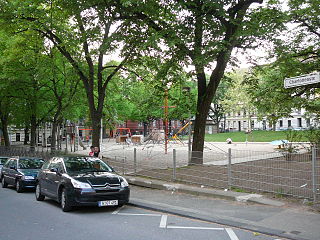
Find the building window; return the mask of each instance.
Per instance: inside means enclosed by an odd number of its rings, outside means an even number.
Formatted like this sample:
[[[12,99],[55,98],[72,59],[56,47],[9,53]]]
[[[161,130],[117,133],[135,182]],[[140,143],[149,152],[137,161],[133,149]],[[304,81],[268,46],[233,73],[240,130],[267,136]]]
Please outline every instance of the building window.
[[[20,142],[20,133],[16,133],[16,141],[19,142]]]
[[[280,120],[279,122],[279,126],[282,127],[283,127],[283,120]]]
[[[293,126],[291,124],[291,120],[288,120],[288,127],[289,127]]]
[[[301,118],[297,118],[298,122],[298,127],[302,127],[302,119]]]

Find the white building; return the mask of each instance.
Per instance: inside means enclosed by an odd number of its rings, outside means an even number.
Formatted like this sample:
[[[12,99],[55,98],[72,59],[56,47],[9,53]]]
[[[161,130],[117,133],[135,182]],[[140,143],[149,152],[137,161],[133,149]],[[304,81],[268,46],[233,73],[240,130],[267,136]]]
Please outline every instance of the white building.
[[[244,111],[237,111],[239,112],[228,113],[226,114],[225,123],[225,131],[239,131],[262,130],[272,130],[273,128],[272,124],[268,121],[266,117],[258,119],[255,113],[249,115]],[[319,123],[316,118],[312,117],[313,118],[306,118],[305,115],[306,111],[304,109],[296,110],[292,112],[288,118],[279,118],[274,129],[278,130],[282,130],[293,129],[297,130],[308,129],[312,126],[318,126]],[[220,128],[224,127],[223,122],[220,123]]]

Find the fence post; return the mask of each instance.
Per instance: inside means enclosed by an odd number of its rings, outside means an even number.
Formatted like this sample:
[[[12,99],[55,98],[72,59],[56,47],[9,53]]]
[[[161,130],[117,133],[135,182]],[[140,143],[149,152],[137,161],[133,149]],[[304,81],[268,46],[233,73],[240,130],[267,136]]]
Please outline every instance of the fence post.
[[[126,157],[123,157],[122,160],[123,165],[122,163],[123,167],[121,168],[123,169],[122,174],[123,175],[125,175],[125,163]]]
[[[137,150],[138,149],[134,148],[134,176],[136,176],[137,170]]]
[[[313,146],[312,149],[312,181],[313,189],[312,187],[313,191],[313,201],[316,202],[317,198],[317,182],[316,179],[317,181],[316,171],[317,173],[316,168],[316,163],[317,155],[316,157],[317,151],[315,150],[317,150],[315,146]]]
[[[231,190],[232,184],[232,179],[231,181],[232,175],[231,168],[232,164],[231,166],[232,157],[231,152],[231,148],[229,148],[228,151],[228,171],[227,169],[228,173],[228,189]]]
[[[176,179],[176,149],[173,149],[173,181],[177,180]]]

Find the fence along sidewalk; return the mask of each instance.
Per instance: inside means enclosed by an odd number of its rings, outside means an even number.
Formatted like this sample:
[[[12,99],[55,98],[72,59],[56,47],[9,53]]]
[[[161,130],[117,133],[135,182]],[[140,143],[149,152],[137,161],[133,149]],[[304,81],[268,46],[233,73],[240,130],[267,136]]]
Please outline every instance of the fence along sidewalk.
[[[188,152],[184,150],[173,150],[165,154],[161,151],[154,151],[147,148],[144,150],[130,150],[123,149],[123,156],[114,156],[110,155],[105,160],[119,172],[123,174],[133,175],[147,177],[169,181],[174,181],[216,188],[241,190],[251,192],[266,192],[286,196],[309,199],[315,201],[319,201],[320,197],[320,154],[319,147],[314,147],[311,151],[307,152],[283,154],[277,153],[233,150],[226,153],[207,151],[204,152],[204,164],[196,165],[188,165]],[[31,151],[27,148],[21,147],[9,147],[0,146],[0,155],[5,156],[20,156],[39,157],[47,159],[56,154],[44,151]]]
[[[109,155],[105,160],[118,171],[123,174],[146,177],[168,181],[173,181],[216,188],[246,191],[250,192],[271,193],[281,196],[289,196],[297,198],[303,198],[315,201],[319,201],[320,197],[320,159],[319,148],[313,148],[312,151],[296,153],[276,153],[235,150],[229,150],[228,153],[209,151],[204,152],[204,164],[198,164],[188,165],[188,152],[184,150],[174,150],[165,155],[162,151],[155,151],[136,149],[128,151],[124,148],[122,156],[115,156]]]

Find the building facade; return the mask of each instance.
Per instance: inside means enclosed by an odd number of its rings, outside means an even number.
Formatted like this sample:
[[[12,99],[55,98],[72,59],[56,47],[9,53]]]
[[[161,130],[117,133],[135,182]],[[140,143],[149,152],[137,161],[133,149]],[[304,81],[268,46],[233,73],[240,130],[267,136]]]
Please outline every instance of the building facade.
[[[291,129],[296,130],[303,130],[308,129],[313,126],[314,127],[320,126],[318,120],[314,117],[306,117],[306,111],[303,109],[293,110],[289,117],[286,117],[278,119],[274,127],[271,122],[268,121],[266,117],[258,118],[255,113],[249,115],[244,111],[239,111],[226,114],[225,121],[220,123],[220,128],[222,128],[226,131],[240,131],[263,130],[272,130],[274,129],[278,131]]]

